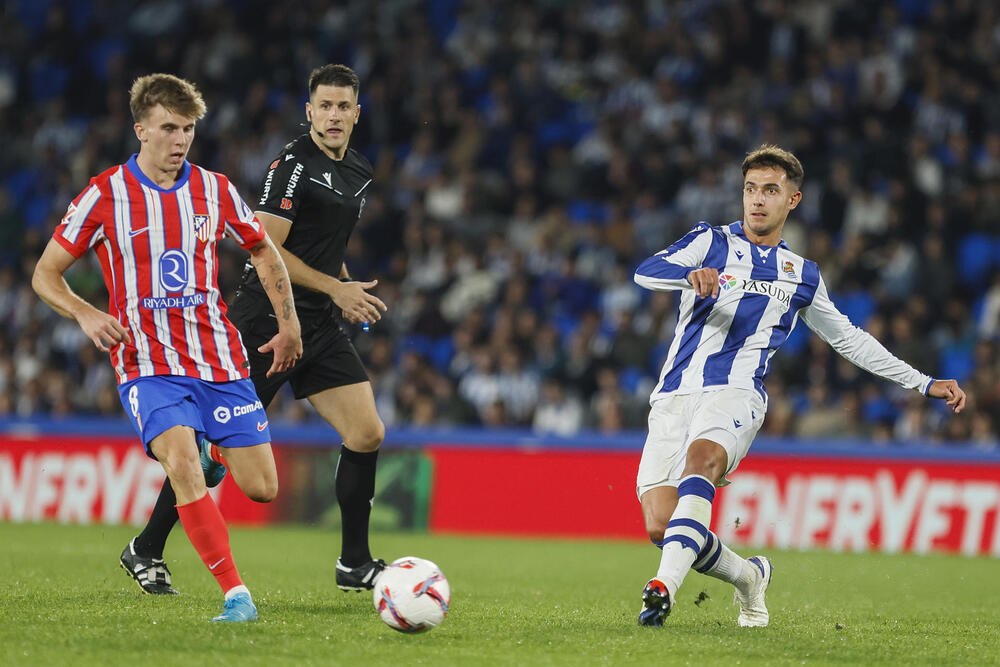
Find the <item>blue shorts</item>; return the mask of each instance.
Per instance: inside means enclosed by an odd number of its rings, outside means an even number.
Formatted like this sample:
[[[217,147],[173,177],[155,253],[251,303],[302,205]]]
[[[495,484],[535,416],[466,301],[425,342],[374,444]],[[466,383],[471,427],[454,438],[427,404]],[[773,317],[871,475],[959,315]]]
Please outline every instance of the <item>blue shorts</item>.
[[[221,447],[246,447],[269,443],[271,439],[265,410],[249,379],[226,382],[210,382],[186,376],[152,376],[139,378],[117,386],[121,400],[148,453],[152,457],[149,442],[170,428],[181,425],[193,428],[198,442],[205,438]]]

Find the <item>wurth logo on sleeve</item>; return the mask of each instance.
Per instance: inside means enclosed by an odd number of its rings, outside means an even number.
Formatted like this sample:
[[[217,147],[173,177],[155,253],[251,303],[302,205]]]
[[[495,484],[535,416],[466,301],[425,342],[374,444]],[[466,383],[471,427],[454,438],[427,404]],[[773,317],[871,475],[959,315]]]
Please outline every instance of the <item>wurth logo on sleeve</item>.
[[[276,160],[271,166],[267,174],[264,184],[259,202],[260,206],[266,204],[270,191],[275,168],[280,162]]]
[[[284,195],[285,198],[291,199],[299,181],[304,167],[302,163],[297,163],[293,170],[288,182]]]

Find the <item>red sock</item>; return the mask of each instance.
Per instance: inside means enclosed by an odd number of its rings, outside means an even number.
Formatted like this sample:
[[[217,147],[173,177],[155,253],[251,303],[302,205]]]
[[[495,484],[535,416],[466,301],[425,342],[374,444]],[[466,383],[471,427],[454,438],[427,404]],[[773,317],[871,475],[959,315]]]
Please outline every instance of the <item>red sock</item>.
[[[223,518],[216,504],[207,492],[200,500],[183,505],[177,505],[176,509],[184,529],[195,549],[224,592],[243,584],[232,557],[229,541],[229,534]]]
[[[218,448],[215,444],[210,444],[210,457],[216,462],[222,465],[226,465],[226,461]]]

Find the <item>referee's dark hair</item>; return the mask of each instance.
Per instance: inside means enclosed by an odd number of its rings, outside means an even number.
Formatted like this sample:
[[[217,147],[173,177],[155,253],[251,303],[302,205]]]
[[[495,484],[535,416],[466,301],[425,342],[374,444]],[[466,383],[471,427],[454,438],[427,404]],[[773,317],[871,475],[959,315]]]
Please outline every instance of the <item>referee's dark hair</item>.
[[[356,73],[348,66],[341,64],[328,64],[317,68],[312,71],[309,78],[309,92],[311,97],[320,85],[327,85],[339,87],[345,87],[350,86],[353,90],[354,94],[357,95],[359,90],[359,79]]]

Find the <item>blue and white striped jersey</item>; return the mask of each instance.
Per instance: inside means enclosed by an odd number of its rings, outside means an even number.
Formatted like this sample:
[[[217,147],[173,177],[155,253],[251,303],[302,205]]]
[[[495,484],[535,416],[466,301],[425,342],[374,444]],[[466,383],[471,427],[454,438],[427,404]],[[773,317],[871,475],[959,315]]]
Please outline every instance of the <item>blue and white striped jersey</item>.
[[[926,392],[934,380],[892,355],[874,337],[854,325],[831,301],[817,264],[792,252],[783,241],[776,247],[760,246],[749,241],[739,221],[727,225],[714,227],[702,222],[670,247],[645,260],[637,269],[633,280],[639,285],[650,290],[681,290],[678,319],[672,344],[650,403],[672,394],[685,394],[726,387],[738,387],[757,390],[766,401],[764,382],[771,358],[786,340],[799,316],[818,335],[844,357],[861,368],[910,389]],[[686,276],[697,268],[718,268],[720,289],[718,298],[696,296]]]

